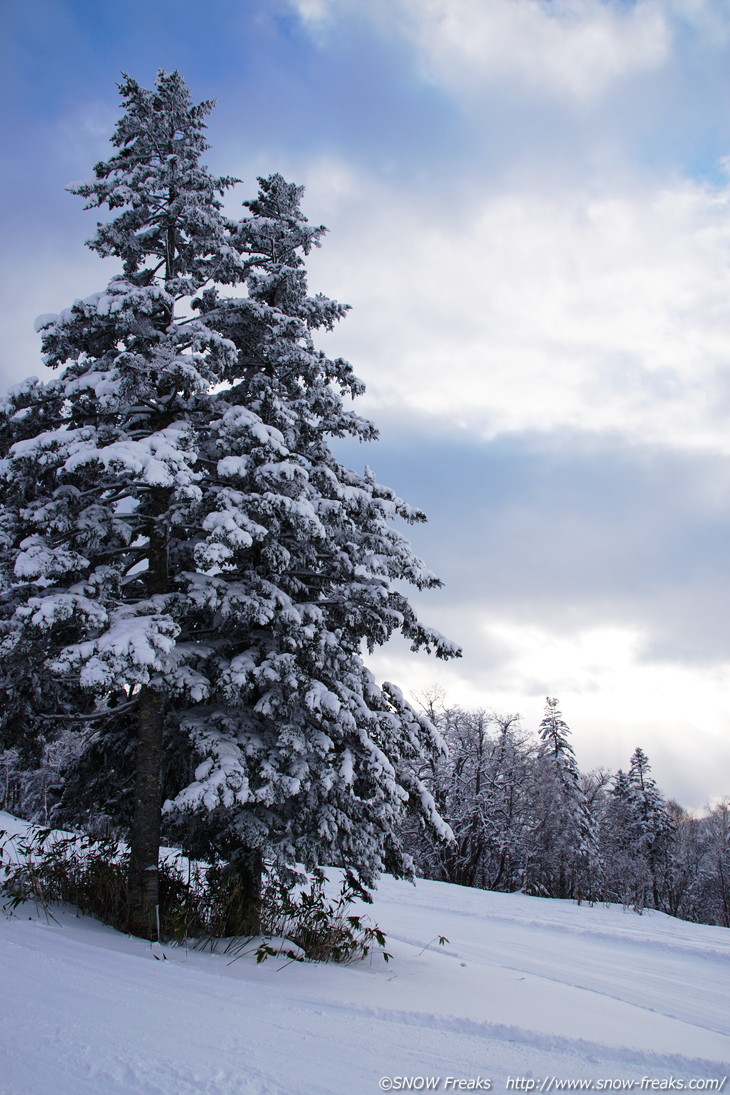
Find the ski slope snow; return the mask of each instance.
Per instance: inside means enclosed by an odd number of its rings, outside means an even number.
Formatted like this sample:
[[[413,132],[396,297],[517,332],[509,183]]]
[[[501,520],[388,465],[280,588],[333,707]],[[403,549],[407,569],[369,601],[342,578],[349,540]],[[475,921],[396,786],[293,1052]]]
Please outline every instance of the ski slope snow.
[[[567,1087],[600,1090],[723,1090],[730,1057],[730,932],[722,928],[690,924],[660,914],[473,890],[424,880],[413,885],[383,877],[369,915],[386,931],[393,960],[386,964],[381,956],[347,967],[292,963],[273,958],[258,966],[252,953],[231,961],[230,955],[145,943],[68,911],[55,911],[51,920],[33,907],[0,919],[0,1092],[4,1095],[365,1095],[382,1090],[558,1091]]]

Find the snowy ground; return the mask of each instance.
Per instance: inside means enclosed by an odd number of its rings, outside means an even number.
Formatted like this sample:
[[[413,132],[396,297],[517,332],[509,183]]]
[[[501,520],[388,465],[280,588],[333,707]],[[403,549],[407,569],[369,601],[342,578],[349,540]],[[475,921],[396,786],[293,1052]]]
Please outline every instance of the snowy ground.
[[[370,914],[386,932],[394,960],[342,967],[237,959],[171,947],[158,948],[66,912],[51,923],[30,909],[15,917],[0,916],[0,1092],[4,1095],[294,1095],[369,1095],[380,1090],[490,1090],[558,1090],[565,1080],[591,1081],[594,1089],[651,1091],[673,1088],[720,1090],[730,1062],[730,931],[688,924],[661,915],[476,891],[421,880],[416,887],[385,878]]]

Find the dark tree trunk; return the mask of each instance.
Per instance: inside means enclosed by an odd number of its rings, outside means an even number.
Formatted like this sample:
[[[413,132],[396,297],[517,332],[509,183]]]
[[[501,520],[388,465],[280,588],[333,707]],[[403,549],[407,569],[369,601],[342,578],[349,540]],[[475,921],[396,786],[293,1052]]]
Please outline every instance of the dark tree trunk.
[[[161,821],[161,777],[165,707],[163,694],[146,684],[140,690],[138,712],[138,732],[133,820],[130,841],[130,856],[128,890],[129,910],[128,929],[134,934],[153,940],[159,937],[159,856]],[[147,575],[147,595],[165,594],[169,589],[168,566],[168,548],[165,528],[159,519],[166,507],[167,491],[154,491],[149,538],[149,565]]]
[[[232,860],[225,874],[225,881],[230,888],[228,895],[226,921],[222,934],[226,936],[253,936],[261,934],[261,909],[263,864],[259,854],[242,848]]]
[[[161,773],[164,708],[163,696],[144,685],[141,691],[139,702],[137,755],[134,807],[130,848],[129,897],[129,931],[149,939],[156,939],[158,935],[157,923],[159,902],[158,869],[161,820]]]

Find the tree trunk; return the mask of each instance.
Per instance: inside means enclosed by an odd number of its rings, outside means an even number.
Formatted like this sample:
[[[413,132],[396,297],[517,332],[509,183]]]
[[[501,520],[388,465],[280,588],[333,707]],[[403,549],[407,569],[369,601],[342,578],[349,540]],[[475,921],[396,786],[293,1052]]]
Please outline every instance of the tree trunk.
[[[141,691],[139,703],[136,779],[133,820],[130,847],[129,897],[129,930],[134,934],[153,940],[158,938],[158,918],[159,896],[158,871],[161,820],[161,773],[164,708],[163,696],[144,685]]]
[[[255,936],[261,934],[261,908],[263,865],[261,856],[256,852],[243,848],[236,853],[224,874],[224,885],[227,901],[225,924],[222,930],[223,936]]]
[[[159,855],[161,820],[161,777],[165,707],[163,694],[144,684],[140,691],[138,713],[138,732],[134,807],[131,836],[128,889],[129,915],[128,927],[131,933],[153,940],[159,937]],[[149,561],[147,575],[147,591],[149,596],[165,594],[169,589],[167,535],[160,518],[166,508],[168,491],[158,489],[152,494],[149,540]]]

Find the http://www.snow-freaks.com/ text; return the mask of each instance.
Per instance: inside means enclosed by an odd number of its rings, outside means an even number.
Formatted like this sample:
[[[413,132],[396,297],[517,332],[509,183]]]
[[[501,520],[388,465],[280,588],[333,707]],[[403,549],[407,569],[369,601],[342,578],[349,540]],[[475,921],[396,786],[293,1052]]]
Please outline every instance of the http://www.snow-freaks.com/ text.
[[[508,1076],[504,1082],[506,1091],[536,1093],[589,1091],[604,1092],[659,1092],[670,1091],[723,1092],[728,1077],[687,1079],[675,1077],[655,1078],[644,1076],[638,1079],[599,1078],[594,1080],[564,1079],[555,1076],[535,1077]],[[496,1090],[494,1081],[484,1077],[461,1078],[452,1076],[415,1076],[393,1075],[380,1077],[379,1085],[380,1091],[440,1091],[447,1092]]]

